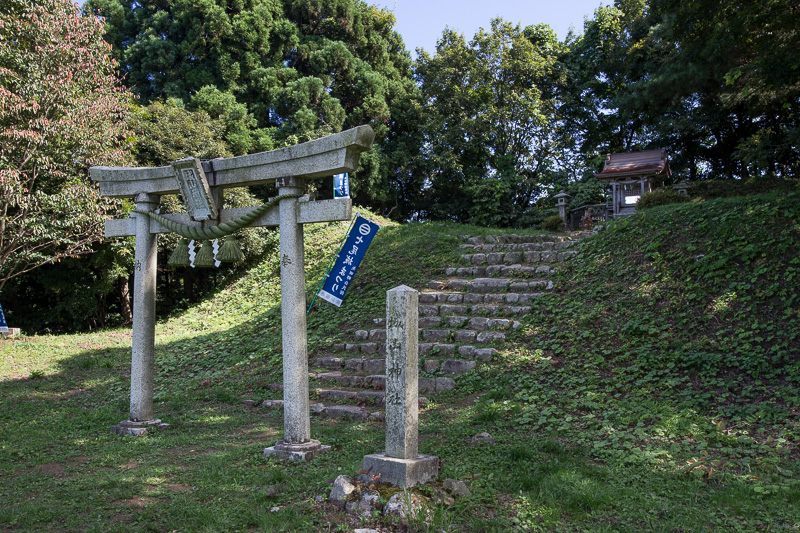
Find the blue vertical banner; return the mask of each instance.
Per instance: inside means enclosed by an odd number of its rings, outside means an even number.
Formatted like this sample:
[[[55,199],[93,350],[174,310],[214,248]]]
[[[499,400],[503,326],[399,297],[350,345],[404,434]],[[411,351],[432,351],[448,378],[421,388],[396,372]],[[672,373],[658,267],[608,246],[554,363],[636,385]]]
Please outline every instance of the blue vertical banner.
[[[333,176],[334,180],[333,188],[334,192],[334,198],[350,197],[348,173],[344,173],[342,174],[338,174]]]
[[[1,304],[0,306],[0,333],[8,333],[8,327],[3,312]]]
[[[357,214],[357,216],[339,253],[333,267],[329,272],[319,293],[319,297],[340,308],[348,287],[352,280],[371,242],[380,227]]]

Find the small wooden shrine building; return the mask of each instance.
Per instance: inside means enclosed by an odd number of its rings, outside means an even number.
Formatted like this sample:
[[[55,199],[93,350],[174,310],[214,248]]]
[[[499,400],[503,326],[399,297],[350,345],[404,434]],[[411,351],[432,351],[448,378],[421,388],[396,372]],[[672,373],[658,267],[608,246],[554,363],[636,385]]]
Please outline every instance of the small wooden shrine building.
[[[608,154],[605,161],[603,170],[595,175],[600,179],[608,181],[611,187],[611,197],[607,205],[609,217],[626,216],[635,213],[638,200],[644,193],[652,191],[657,178],[665,177],[671,174],[665,148],[635,152]]]

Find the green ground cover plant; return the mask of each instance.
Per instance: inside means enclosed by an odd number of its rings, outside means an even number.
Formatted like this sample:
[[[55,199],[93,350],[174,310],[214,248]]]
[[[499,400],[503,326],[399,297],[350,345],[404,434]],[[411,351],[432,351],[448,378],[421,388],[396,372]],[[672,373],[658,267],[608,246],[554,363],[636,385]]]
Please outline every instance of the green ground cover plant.
[[[614,223],[580,243],[580,253],[555,276],[556,291],[542,298],[494,359],[459,377],[454,390],[434,395],[421,413],[420,450],[442,458],[441,477],[468,481],[472,496],[436,506],[427,521],[419,517],[403,523],[375,515],[362,524],[385,531],[776,531],[800,528],[800,423],[800,197],[795,192],[656,207]],[[157,323],[156,413],[172,427],[141,438],[118,438],[107,430],[128,415],[130,331],[112,330],[88,334],[0,339],[0,531],[352,531],[358,523],[316,496],[326,495],[336,475],[357,473],[363,456],[383,449],[382,424],[312,418],[312,434],[334,450],[304,465],[264,458],[262,451],[281,437],[282,412],[245,406],[241,401],[281,398],[268,384],[281,382],[281,357],[278,258],[269,257],[198,305]],[[459,235],[499,234],[505,230],[446,224],[394,224],[385,221],[341,309],[317,300],[308,318],[310,356],[384,315],[385,291],[401,283],[418,288],[459,262]],[[335,223],[306,230],[308,294],[314,293],[348,225]],[[471,436],[486,430],[496,439],[494,446],[470,445]],[[434,486],[417,490],[432,497]]]

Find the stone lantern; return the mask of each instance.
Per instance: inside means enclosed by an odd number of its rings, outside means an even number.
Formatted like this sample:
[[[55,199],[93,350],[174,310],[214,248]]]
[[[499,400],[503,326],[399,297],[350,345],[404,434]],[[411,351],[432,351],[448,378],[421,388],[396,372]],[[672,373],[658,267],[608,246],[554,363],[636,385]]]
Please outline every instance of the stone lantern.
[[[572,197],[563,190],[560,193],[554,196],[556,200],[556,204],[559,210],[559,214],[564,222],[565,228],[568,224],[567,217],[567,207],[569,200]]]
[[[673,190],[677,191],[678,195],[680,196],[689,197],[688,191],[691,187],[691,185],[688,181],[684,181],[672,186]]]

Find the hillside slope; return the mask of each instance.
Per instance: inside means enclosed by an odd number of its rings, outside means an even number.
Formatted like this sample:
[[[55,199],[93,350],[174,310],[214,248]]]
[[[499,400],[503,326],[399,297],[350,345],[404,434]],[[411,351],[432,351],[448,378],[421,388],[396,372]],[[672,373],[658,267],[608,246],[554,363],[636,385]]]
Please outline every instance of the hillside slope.
[[[436,393],[421,414],[420,451],[442,458],[442,477],[468,480],[472,497],[439,504],[428,524],[417,520],[405,525],[377,516],[364,522],[384,531],[672,531],[745,531],[800,527],[800,485],[798,481],[800,426],[800,196],[792,195],[725,199],[653,209],[617,222],[578,244],[579,253],[550,275],[554,287],[535,299],[494,349],[490,359],[457,376],[455,389]],[[341,473],[356,474],[363,455],[383,449],[383,425],[377,421],[313,418],[312,435],[335,449],[309,464],[290,466],[263,458],[262,449],[279,438],[283,421],[279,410],[245,407],[241,400],[280,399],[281,363],[278,258],[269,255],[265,261],[206,301],[157,325],[156,413],[173,427],[136,441],[112,437],[106,430],[127,414],[129,331],[0,340],[0,474],[4,479],[0,525],[19,531],[153,530],[218,531],[351,531],[357,522],[313,497],[328,494],[328,481]],[[497,230],[446,224],[383,225],[340,309],[318,300],[308,318],[310,355],[319,354],[371,327],[384,312],[385,290],[403,284],[422,289],[448,273],[475,267],[475,257],[462,257],[465,238],[505,233]],[[308,294],[313,294],[347,226],[323,223],[306,231]],[[488,431],[496,443],[490,447],[470,443],[473,435]],[[429,368],[423,376],[442,377],[442,366]],[[421,491],[436,498],[435,486]]]

